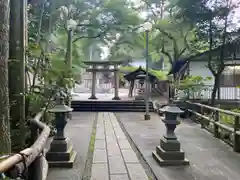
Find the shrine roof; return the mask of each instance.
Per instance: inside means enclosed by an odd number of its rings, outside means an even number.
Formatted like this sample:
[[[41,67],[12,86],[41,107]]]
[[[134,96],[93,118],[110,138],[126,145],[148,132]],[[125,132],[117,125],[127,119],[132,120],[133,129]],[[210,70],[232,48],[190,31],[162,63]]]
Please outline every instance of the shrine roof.
[[[142,76],[145,75],[146,75],[146,71],[140,66],[139,68],[134,71],[131,72],[125,75],[124,76],[125,79],[129,81],[137,79],[142,79]],[[150,81],[155,81],[153,80],[157,79],[157,77],[151,73],[149,72],[148,72],[150,79]]]
[[[84,64],[89,65],[119,65],[123,63],[123,61],[112,61],[102,60],[104,61],[100,60],[98,61],[83,61]]]

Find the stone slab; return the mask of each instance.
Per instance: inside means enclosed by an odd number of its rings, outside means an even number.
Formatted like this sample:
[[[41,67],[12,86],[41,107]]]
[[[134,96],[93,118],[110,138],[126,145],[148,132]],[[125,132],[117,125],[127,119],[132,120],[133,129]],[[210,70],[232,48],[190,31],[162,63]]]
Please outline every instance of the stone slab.
[[[108,144],[113,143],[117,143],[117,140],[115,136],[114,135],[112,136],[106,136],[107,145]]]
[[[188,160],[187,159],[181,160],[165,160],[155,152],[152,152],[152,155],[153,157],[157,162],[160,166],[177,166],[188,165],[190,164]]]
[[[104,139],[97,139],[95,140],[94,149],[106,149],[106,144]]]
[[[143,168],[141,164],[127,164],[128,171],[130,176],[131,180],[149,180],[146,174],[144,169]]]
[[[103,164],[94,164],[92,165],[92,169],[91,180],[109,180],[108,167],[109,166],[105,163]]]
[[[126,163],[139,163],[139,161],[135,153],[132,149],[128,150],[130,149],[123,149],[122,152],[124,160]]]
[[[119,148],[117,144],[111,143],[113,144],[107,144],[107,148],[108,156],[120,156],[121,154],[120,148]]]
[[[137,157],[121,128],[116,118],[113,113],[99,113],[99,117],[102,117],[104,120],[103,125],[97,126],[97,133],[100,136],[105,137],[105,139],[95,139],[95,147],[93,157],[92,171],[92,175],[91,180],[99,179],[104,180],[109,180],[106,177],[106,165],[108,168],[108,174],[111,180],[130,180],[130,175],[132,180],[136,179],[143,180],[146,176],[145,172]],[[128,172],[126,167],[126,163],[132,163],[137,166],[129,166],[128,169],[132,169],[132,172]],[[99,173],[99,176],[96,174]]]
[[[119,175],[120,174],[116,175],[110,175],[110,179],[113,180],[130,180],[127,174],[123,174]]]
[[[101,139],[104,140],[105,138],[105,134],[102,132],[96,132],[95,140]]]
[[[120,148],[121,149],[132,149],[130,143],[129,144],[128,140],[122,140],[122,139],[118,141]]]
[[[124,133],[120,131],[115,131],[116,136],[118,140],[126,140],[127,139]]]
[[[107,158],[106,149],[94,149],[93,158],[93,163],[107,163]]]
[[[123,160],[122,156],[110,156],[109,158],[108,156],[109,162],[110,175],[113,174],[127,174],[126,168]]]

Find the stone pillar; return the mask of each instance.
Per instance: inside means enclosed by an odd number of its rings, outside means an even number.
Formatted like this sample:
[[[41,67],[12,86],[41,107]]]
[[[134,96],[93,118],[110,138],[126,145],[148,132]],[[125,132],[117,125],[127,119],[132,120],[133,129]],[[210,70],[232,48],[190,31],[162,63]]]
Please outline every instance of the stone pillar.
[[[120,100],[118,93],[119,89],[119,85],[118,70],[117,65],[114,65],[114,82],[115,86],[114,89],[114,96],[113,100]]]
[[[92,87],[91,85],[92,89],[91,93],[92,93],[90,98],[88,99],[97,99],[96,94],[96,70],[95,72],[96,65],[93,65],[92,70],[93,68],[92,75]]]

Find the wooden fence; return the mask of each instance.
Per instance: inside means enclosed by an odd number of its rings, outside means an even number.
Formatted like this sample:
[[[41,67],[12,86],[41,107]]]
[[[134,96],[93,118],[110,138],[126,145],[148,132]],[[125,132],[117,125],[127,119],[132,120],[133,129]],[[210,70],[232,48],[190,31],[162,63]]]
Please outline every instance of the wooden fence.
[[[187,98],[192,100],[196,99],[200,100],[207,100],[211,99],[212,92],[213,88],[214,87],[209,85],[205,85],[202,87],[197,86],[195,87],[199,87],[200,91],[194,92],[189,92],[188,95],[184,95],[189,97]],[[234,87],[220,87],[220,100],[239,100],[240,98],[240,88]],[[216,98],[218,98],[218,92],[216,95]]]
[[[198,103],[194,103],[189,101],[187,101],[186,107],[190,113],[190,117],[191,119],[200,123],[202,128],[204,128],[213,133],[214,137],[219,138],[223,140],[232,146],[233,146],[234,151],[239,152],[240,152],[240,113],[238,113],[206,105]],[[229,122],[223,121],[223,118],[229,120]]]
[[[32,180],[46,180],[48,171],[48,165],[47,161],[45,157],[44,148],[48,138],[50,134],[50,128],[45,124],[40,121],[42,117],[44,112],[39,112],[31,121],[30,119],[31,135],[31,143],[32,143],[31,147],[25,149],[20,152],[13,155],[11,155],[6,159],[0,162],[0,180],[2,174],[12,179],[15,179],[19,177],[23,179]]]

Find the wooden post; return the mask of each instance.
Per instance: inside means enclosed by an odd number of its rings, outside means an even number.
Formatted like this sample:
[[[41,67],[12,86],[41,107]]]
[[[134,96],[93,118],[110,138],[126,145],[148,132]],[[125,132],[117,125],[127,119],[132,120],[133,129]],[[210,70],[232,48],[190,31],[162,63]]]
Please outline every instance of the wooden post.
[[[32,177],[31,175],[28,179],[29,180],[45,180],[47,179],[48,169],[48,163],[44,155],[42,154],[40,154],[31,165],[30,167],[33,169]]]
[[[216,110],[215,112],[214,121],[214,130],[213,128],[214,137],[218,138],[219,137],[219,133],[218,126],[217,127],[216,122],[220,121],[219,120],[219,111]]]
[[[36,125],[35,125],[31,123],[30,127],[31,133],[30,140],[31,144],[34,144],[37,139],[39,134],[39,130]],[[33,179],[34,175],[36,170],[33,164],[34,164],[34,163],[30,165],[28,171],[28,178],[29,180]]]
[[[201,128],[205,128],[205,121],[202,117],[200,121],[201,125]],[[201,112],[200,111],[201,115],[204,115],[204,108],[203,109],[202,105],[200,110]]]
[[[240,136],[237,134],[235,133],[240,130],[239,117],[240,116],[236,116],[235,118],[234,125],[234,147],[233,147],[235,152],[240,152]]]

